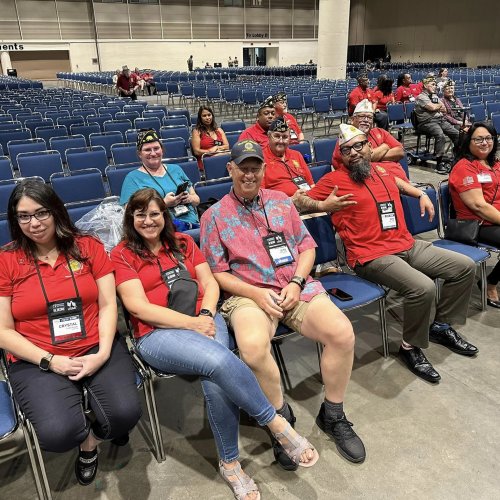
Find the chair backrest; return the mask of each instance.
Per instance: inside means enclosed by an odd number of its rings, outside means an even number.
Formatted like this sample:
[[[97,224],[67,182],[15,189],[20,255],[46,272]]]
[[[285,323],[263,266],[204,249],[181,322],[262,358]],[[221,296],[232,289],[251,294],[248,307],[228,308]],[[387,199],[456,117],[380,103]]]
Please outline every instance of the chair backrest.
[[[60,126],[56,125],[51,127],[37,127],[35,130],[35,136],[44,139],[47,144],[49,144],[51,138],[56,137],[68,136],[68,131],[66,127],[61,125]]]
[[[2,151],[7,152],[8,150],[8,144],[10,141],[27,140],[32,138],[30,130],[26,129],[17,129],[15,130],[10,130],[0,131],[0,144],[2,148]]]
[[[147,118],[158,118],[160,122],[166,117],[166,113],[165,110],[161,109],[147,109],[143,111],[142,117],[146,119]]]
[[[212,156],[204,154],[202,157],[202,161],[206,178],[208,180],[214,179],[218,179],[229,176],[227,169],[227,164],[230,160],[230,154],[221,154]]]
[[[96,115],[91,114],[93,115],[88,115],[86,118],[86,124],[89,125],[93,125],[97,124],[99,127],[101,132],[104,131],[104,122],[108,121],[113,119],[111,115],[110,114]]]
[[[9,180],[14,178],[14,173],[10,159],[6,156],[0,156],[0,181],[5,180]]]
[[[66,158],[68,169],[71,171],[89,168],[97,168],[103,175],[108,164],[108,159],[105,148],[102,146],[90,146],[92,147],[73,148],[66,150]]]
[[[226,137],[228,141],[229,146],[230,150],[238,141],[239,137],[241,134],[241,132],[237,131],[235,132],[228,132],[226,133]]]
[[[330,103],[332,111],[341,112],[347,112],[347,97],[346,95],[342,95],[340,96],[331,96],[330,99]]]
[[[423,218],[420,215],[419,199],[411,197],[407,195],[401,195],[401,200],[406,224],[409,231],[412,235],[417,235],[426,232],[436,230],[438,227],[438,216],[435,216],[433,220],[429,222],[429,217],[426,213]],[[435,213],[438,214],[437,194],[435,188],[429,185],[425,190],[433,204],[435,209]]]
[[[127,130],[133,128],[131,120],[110,120],[104,122],[103,127],[105,132],[109,132],[116,131],[121,133],[122,137],[122,143],[125,139],[125,134]]]
[[[486,112],[484,104],[480,103],[478,104],[472,104],[470,107],[470,113],[472,121],[475,122],[485,121],[486,119]]]
[[[66,127],[68,129],[66,130],[71,130],[70,126],[75,125],[84,125],[84,118],[80,116],[71,116],[67,117],[62,117],[57,119],[57,125],[61,125]]]
[[[94,133],[100,133],[101,131],[100,126],[96,123],[91,123],[87,125],[81,124],[71,125],[70,130],[72,135],[77,136],[75,135],[80,135],[84,137],[86,145],[89,146],[90,144],[90,135]]]
[[[63,166],[61,156],[58,151],[50,150],[42,151],[30,153],[22,153],[18,154],[17,159],[19,171],[22,177],[40,176],[47,182],[49,179],[51,174],[58,172],[63,172]]]
[[[230,178],[226,178],[220,182],[210,182],[206,183],[202,182],[194,185],[195,192],[199,196],[202,203],[207,201],[212,198],[219,200],[224,196],[230,192],[232,185]]]
[[[0,123],[0,131],[5,131],[22,129],[22,123],[18,121],[8,121]]]
[[[130,120],[132,124],[138,118],[140,118],[140,113],[137,111],[124,111],[116,113],[115,118],[117,120]]]
[[[399,162],[401,165],[401,166],[405,172],[408,179],[410,179],[410,174],[407,157],[405,152],[405,155],[399,161]]]
[[[50,183],[55,191],[64,203],[78,202],[101,199],[106,196],[105,188],[100,170],[92,168],[72,171],[70,175],[62,173],[55,173],[50,176]]]
[[[337,143],[337,138],[314,138],[313,141],[314,158],[316,163],[326,163],[331,166],[331,162],[336,143]]]
[[[160,130],[160,137],[163,139],[175,138],[182,137],[188,146],[190,139],[190,131],[187,125],[171,125],[169,126],[162,126]]]
[[[129,165],[110,165],[107,167],[105,172],[107,177],[111,194],[116,196],[120,196],[123,182],[128,173],[132,171],[138,169],[137,164],[131,164]]]
[[[116,113],[121,112],[121,108],[117,106],[104,106],[98,108],[98,113],[99,115],[106,114],[110,114],[113,118],[114,120]]]
[[[445,228],[450,217],[451,199],[449,191],[449,183],[447,179],[443,181],[439,182],[438,189],[439,213],[441,227]]]
[[[242,120],[223,120],[220,125],[222,129],[225,133],[232,132],[241,132],[246,129],[246,125],[244,121]]]
[[[182,137],[173,137],[175,138],[161,139],[163,146],[164,151],[163,156],[165,158],[183,158],[188,156],[188,152],[185,141]]]
[[[12,166],[17,169],[17,154],[24,152],[30,152],[43,151],[47,150],[45,140],[38,138],[33,139],[19,140],[9,141],[7,146],[9,155],[11,159]]]
[[[111,152],[114,165],[115,164],[132,163],[138,161],[137,149],[135,144],[127,143],[118,143],[111,146]]]
[[[500,113],[500,102],[488,102],[486,105],[487,116],[491,119],[492,119],[492,114],[495,113]],[[497,133],[499,132],[497,128]]]
[[[104,199],[98,199],[94,200],[86,200],[82,202],[72,202],[65,204],[69,216],[73,223],[77,223],[80,219],[93,209],[97,207]]]
[[[189,161],[176,162],[176,164],[180,166],[193,185],[200,181],[200,173],[197,161],[193,160]]]
[[[8,243],[12,240],[7,219],[2,219],[0,222],[0,247]],[[11,418],[14,419],[12,423],[13,429],[17,425],[16,414],[12,403],[12,407]],[[6,386],[6,382],[2,380],[3,387],[0,389],[5,390]],[[2,410],[2,415],[4,415],[5,410]]]
[[[303,221],[310,234],[316,242],[317,246],[316,250],[315,265],[327,262],[336,261],[337,257],[337,249],[335,237],[335,232],[329,215],[322,215],[303,218]]]
[[[188,118],[184,116],[167,116],[163,121],[163,126],[178,125],[183,125],[189,127]]]
[[[395,124],[403,123],[405,120],[405,108],[403,103],[396,103],[387,106],[387,111],[388,119],[390,123]]]
[[[326,113],[330,112],[330,101],[328,97],[315,97],[312,99],[314,111],[316,113]]]
[[[105,148],[108,158],[112,158],[111,149],[112,144],[119,143],[123,143],[123,137],[121,132],[115,131],[110,132],[94,133],[90,134],[90,146],[102,146]]]
[[[316,183],[327,173],[332,171],[330,163],[324,163],[326,164],[310,166],[310,171],[314,181],[314,183]]]
[[[289,148],[297,151],[300,152],[306,162],[307,163],[311,163],[312,159],[311,148],[309,141],[304,141],[298,142],[300,143],[290,145]]]
[[[500,134],[500,112],[498,113],[493,113],[491,116],[491,118],[493,126],[497,132],[497,136],[498,135]]]
[[[54,137],[50,139],[50,149],[59,151],[62,160],[65,165],[66,162],[66,150],[72,148],[85,148],[87,145],[84,135],[72,135],[65,137]]]
[[[156,130],[157,133],[160,133],[161,123],[159,118],[155,117],[149,117],[147,118],[136,118],[134,125],[136,129],[152,129]]]

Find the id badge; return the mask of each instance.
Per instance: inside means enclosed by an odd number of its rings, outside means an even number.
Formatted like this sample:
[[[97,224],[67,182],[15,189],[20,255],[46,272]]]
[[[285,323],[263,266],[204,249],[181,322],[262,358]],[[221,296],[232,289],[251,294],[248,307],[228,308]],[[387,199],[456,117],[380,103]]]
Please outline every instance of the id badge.
[[[282,232],[277,232],[264,237],[263,238],[263,243],[270,257],[272,263],[274,267],[279,267],[290,264],[294,262],[294,258],[289,248],[285,238]]]
[[[484,173],[479,173],[477,176],[479,184],[480,183],[488,183],[492,182],[492,178],[490,174],[488,173],[486,173],[482,172]]]
[[[174,216],[177,217],[179,217],[185,215],[189,213],[189,208],[185,205],[178,205],[174,207],[173,208]]]
[[[290,139],[297,139],[298,137],[298,136],[295,131],[294,129],[290,128],[289,127],[290,135]]]
[[[397,218],[395,211],[395,205],[393,200],[382,202],[377,202],[377,206],[382,230],[384,231],[398,228]]]
[[[161,272],[161,275],[162,279],[169,289],[170,289],[172,285],[180,276],[180,267],[178,266],[171,269],[165,270]]]
[[[301,176],[297,176],[292,178],[292,182],[300,189],[307,191],[311,189],[306,180]]]
[[[214,140],[214,145],[217,146],[221,146],[223,145],[222,141],[218,140]]]
[[[49,302],[48,307],[48,315],[52,344],[55,345],[71,341],[86,338],[86,333],[83,318],[83,311],[81,298],[76,297],[65,300]]]

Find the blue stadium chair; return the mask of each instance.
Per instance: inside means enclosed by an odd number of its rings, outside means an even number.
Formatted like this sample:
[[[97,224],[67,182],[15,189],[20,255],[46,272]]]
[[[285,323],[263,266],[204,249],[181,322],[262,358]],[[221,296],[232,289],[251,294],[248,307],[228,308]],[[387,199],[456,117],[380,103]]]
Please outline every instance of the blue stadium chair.
[[[481,122],[486,120],[487,119],[485,106],[481,103],[477,104],[472,104],[470,107],[470,117],[472,122]]]
[[[27,177],[38,176],[43,178],[47,182],[52,174],[56,172],[63,172],[63,166],[61,156],[58,151],[48,150],[46,151],[42,151],[30,153],[20,153],[17,157],[18,166],[21,177]]]
[[[110,121],[105,121],[103,127],[105,132],[120,132],[122,136],[122,140],[119,142],[123,142],[125,139],[125,135],[126,131],[133,128],[132,124],[130,120],[108,120]]]
[[[62,117],[57,119],[57,125],[61,125],[66,127],[68,129],[66,130],[71,130],[70,126],[75,125],[85,125],[84,118],[80,116],[71,116],[69,117]]]
[[[492,115],[495,113],[500,113],[500,102],[490,102],[486,103],[486,112],[487,116],[491,121],[492,119]]]
[[[155,117],[150,117],[146,118],[137,118],[134,123],[135,128],[139,130],[142,129],[154,129],[158,134],[160,133],[161,123],[159,118]]]
[[[96,133],[100,133],[101,129],[97,123],[91,123],[89,124],[83,124],[71,125],[70,129],[71,135],[79,135],[83,136],[87,147],[90,145],[90,135]]]
[[[100,169],[90,168],[85,169],[72,171],[71,173],[55,173],[50,176],[50,183],[54,190],[63,201],[65,203],[72,203],[77,202],[101,200],[107,196]]]
[[[159,122],[161,123],[163,119],[167,116],[167,112],[163,109],[151,109],[149,106],[148,109],[144,110],[142,116],[142,118],[158,118]]]
[[[138,161],[137,149],[135,144],[125,143],[118,143],[111,146],[111,151],[113,162],[114,164],[133,163]]]
[[[240,132],[240,133],[246,129],[246,125],[244,121],[242,120],[223,120],[219,126],[223,129],[226,134],[229,132]]]
[[[117,120],[130,120],[133,124],[135,120],[141,116],[139,112],[137,111],[122,111],[124,112],[120,112],[116,113],[115,118]]]
[[[305,140],[295,144],[293,144],[288,147],[291,149],[300,152],[306,162],[306,163],[310,164],[312,161],[311,147],[309,141]]]
[[[206,202],[212,199],[220,200],[224,196],[230,192],[232,186],[232,182],[230,177],[226,177],[224,178],[218,179],[211,181],[205,182],[199,182],[194,185],[195,191],[200,198],[200,202]]]
[[[331,165],[324,163],[326,164],[317,165],[313,165],[309,166],[312,177],[313,177],[314,183],[316,183],[327,173],[332,171]]]
[[[0,181],[13,179],[14,177],[14,172],[10,159],[6,156],[0,156]]]
[[[182,137],[176,137],[178,138],[160,139],[164,149],[163,156],[165,158],[183,158],[189,156],[185,141]]]
[[[493,113],[491,116],[492,123],[498,135],[500,134],[500,113]]]
[[[18,130],[23,128],[22,123],[18,121],[6,121],[8,122],[4,122],[0,123],[0,132],[12,130]]]
[[[90,115],[86,117],[86,124],[89,125],[93,125],[97,124],[99,127],[101,132],[105,131],[104,130],[104,122],[112,120],[112,118],[111,114],[104,114],[102,115]]]
[[[12,166],[16,169],[18,168],[17,159],[17,155],[20,153],[27,152],[46,151],[46,144],[44,140],[39,138],[31,139],[9,141],[7,146],[9,155],[11,160]]]
[[[59,151],[63,164],[66,164],[66,150],[72,148],[85,148],[87,145],[84,135],[70,135],[72,136],[60,137],[54,137],[50,139],[50,149]]]
[[[337,142],[337,138],[314,138],[313,141],[314,158],[316,164],[323,163],[331,165],[332,161],[333,152],[335,148]]]
[[[5,401],[4,396],[0,395],[0,440],[2,439],[1,436],[7,437],[7,433],[3,434],[8,428],[6,424],[5,418],[8,414],[8,407],[5,406]],[[0,247],[8,243],[12,240],[7,219],[0,219]],[[4,381],[0,381],[0,384],[5,383]],[[17,419],[16,422],[17,425]]]
[[[189,125],[188,118],[184,116],[167,116],[163,121],[163,126],[178,125],[183,125],[187,127],[189,127]]]
[[[3,151],[8,152],[8,144],[10,141],[14,141],[27,140],[32,138],[30,130],[26,129],[19,129],[15,130],[10,130],[0,131],[0,144]]]
[[[34,137],[36,136],[35,130],[39,127],[51,127],[55,124],[49,119],[35,118],[34,119],[30,119],[25,121],[24,125],[26,129],[30,131],[31,136]]]
[[[200,181],[200,173],[197,161],[193,159],[194,160],[188,161],[176,162],[176,164],[180,166],[189,179],[193,185]]]
[[[240,137],[241,132],[237,131],[235,132],[228,132],[226,133],[226,137],[228,141],[229,146],[230,150],[238,141],[239,135]]]
[[[98,113],[99,115],[106,114],[110,114],[114,121],[116,113],[123,111],[119,108],[121,107],[113,106],[104,106],[98,108]],[[96,113],[91,113],[94,114]]]
[[[74,202],[66,203],[65,206],[68,212],[68,214],[73,223],[77,223],[82,217],[95,208],[106,198],[101,199],[79,202]]]
[[[111,151],[111,146],[114,144],[123,142],[123,137],[121,133],[117,131],[112,132],[94,133],[90,134],[90,146],[102,146],[105,148],[107,156],[110,160],[112,158]]]
[[[140,132],[136,129],[130,129],[126,131],[125,138],[126,142],[132,144],[132,143],[135,144],[137,143],[138,132]]]
[[[396,103],[387,106],[387,112],[389,123],[389,131],[396,130],[401,133],[401,141],[404,147],[404,142],[405,136],[407,131],[413,130],[413,125],[409,118],[408,110],[408,106],[406,106],[402,103]]]
[[[79,116],[83,117],[85,121],[86,121],[89,116],[91,116],[95,115],[95,112],[91,110],[87,109],[88,110],[80,109],[76,109],[74,110],[73,111],[73,116]]]
[[[227,169],[227,164],[230,160],[230,154],[219,154],[217,155],[203,154],[202,158],[203,168],[206,180],[210,180],[223,178],[229,176]]]
[[[160,137],[163,139],[175,138],[182,137],[187,145],[189,144],[190,140],[190,131],[187,125],[171,125],[169,126],[162,126],[160,129]]]
[[[52,119],[55,124],[59,118],[68,117],[70,116],[69,111],[64,110],[62,111],[49,111],[45,112],[44,117],[47,118]]]
[[[132,163],[133,164],[117,165],[109,165],[106,169],[105,173],[108,180],[111,195],[120,196],[123,182],[128,173],[132,171],[137,169],[140,164]]]
[[[108,159],[105,148],[102,146],[89,146],[91,147],[73,148],[66,150],[66,157],[68,169],[71,171],[89,168],[98,168],[103,176],[108,165]]]
[[[56,126],[49,127],[37,127],[35,130],[35,136],[45,140],[46,144],[50,144],[50,139],[54,137],[60,137],[68,135],[68,130],[63,126]]]
[[[5,217],[6,211],[7,213],[8,203],[9,199],[12,192],[16,186],[22,179],[9,179],[0,181],[0,214]],[[38,176],[35,176],[31,179],[39,181],[44,183],[44,179]]]

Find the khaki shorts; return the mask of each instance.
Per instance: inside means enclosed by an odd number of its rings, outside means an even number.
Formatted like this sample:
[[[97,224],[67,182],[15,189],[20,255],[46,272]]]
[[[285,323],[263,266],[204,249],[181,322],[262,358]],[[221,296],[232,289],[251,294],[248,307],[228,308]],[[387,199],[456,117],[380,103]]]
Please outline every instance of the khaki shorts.
[[[264,313],[272,324],[275,331],[279,323],[279,321],[296,332],[301,333],[302,324],[309,306],[313,301],[320,297],[325,296],[328,298],[326,292],[319,294],[312,298],[310,302],[300,301],[298,303],[294,308],[286,312],[285,316],[281,320],[266,313]],[[233,296],[223,302],[220,313],[229,324],[231,324],[231,315],[237,310],[244,307],[250,307],[262,310],[252,299],[238,296]]]

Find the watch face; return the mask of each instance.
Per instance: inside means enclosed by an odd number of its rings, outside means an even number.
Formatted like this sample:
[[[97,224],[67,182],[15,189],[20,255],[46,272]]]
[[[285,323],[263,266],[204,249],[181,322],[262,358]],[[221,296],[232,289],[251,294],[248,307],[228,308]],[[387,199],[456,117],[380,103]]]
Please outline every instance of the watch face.
[[[206,309],[201,309],[200,311],[200,315],[203,315],[213,317],[213,316],[210,310]]]
[[[39,364],[41,370],[47,371],[49,367],[50,362],[47,358],[43,358],[40,362],[40,366]]]

